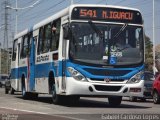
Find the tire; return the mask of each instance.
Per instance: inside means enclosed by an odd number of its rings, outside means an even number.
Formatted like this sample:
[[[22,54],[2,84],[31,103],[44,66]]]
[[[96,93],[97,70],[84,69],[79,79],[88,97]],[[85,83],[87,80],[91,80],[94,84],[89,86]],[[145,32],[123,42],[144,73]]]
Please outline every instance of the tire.
[[[137,101],[137,97],[132,97],[134,96],[131,97],[130,95],[129,100],[132,102],[136,102]]]
[[[8,94],[9,92],[9,91],[5,86],[5,94]]]
[[[29,99],[29,93],[26,92],[25,83],[23,83],[22,86],[22,98],[25,99]]]
[[[63,102],[63,100],[65,100],[63,96],[57,94],[55,84],[53,84],[52,87],[52,98],[53,104],[62,104]]]
[[[11,86],[10,90],[10,94],[13,95],[15,91]]]
[[[38,98],[38,93],[28,93],[28,98],[35,100]]]
[[[154,104],[160,104],[160,98],[159,94],[155,91],[153,94],[153,100]]]
[[[110,106],[112,107],[116,107],[120,106],[122,99],[122,97],[120,96],[111,96],[113,97],[108,97],[108,101]]]

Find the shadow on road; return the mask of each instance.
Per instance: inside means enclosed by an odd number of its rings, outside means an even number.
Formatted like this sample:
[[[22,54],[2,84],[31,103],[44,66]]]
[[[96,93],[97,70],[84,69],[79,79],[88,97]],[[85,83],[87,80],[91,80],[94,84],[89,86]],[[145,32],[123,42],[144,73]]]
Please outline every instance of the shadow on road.
[[[125,99],[123,101],[134,103],[153,103],[153,99],[148,99],[144,101],[139,99],[138,100],[133,102],[129,100]]]
[[[106,97],[106,101],[101,101],[93,100],[89,99],[89,100],[85,98],[86,99],[81,98],[78,102],[75,103],[77,104],[63,104],[62,106],[68,107],[72,107],[85,108],[114,108],[110,106],[107,101],[107,99]],[[133,105],[133,102],[127,102],[127,100],[121,102],[123,103],[118,107],[113,107],[116,108],[122,108],[120,109],[124,108],[133,109],[133,108],[140,109],[145,109],[152,108],[147,106],[142,106],[140,102],[139,104],[138,102]],[[52,101],[51,97],[39,97],[36,99],[30,99],[27,101],[34,101],[44,103],[53,104]],[[22,99],[24,99],[20,96],[16,96],[17,98]]]
[[[77,107],[84,107],[99,108],[114,108],[110,106],[107,101],[107,97],[106,99],[106,103],[105,101],[99,101],[91,100],[81,99],[79,102],[76,106]],[[138,105],[133,105],[126,103],[124,105],[123,101],[122,104],[118,107],[113,107],[116,108],[132,108],[130,109],[134,108],[138,109],[151,108],[149,107]]]

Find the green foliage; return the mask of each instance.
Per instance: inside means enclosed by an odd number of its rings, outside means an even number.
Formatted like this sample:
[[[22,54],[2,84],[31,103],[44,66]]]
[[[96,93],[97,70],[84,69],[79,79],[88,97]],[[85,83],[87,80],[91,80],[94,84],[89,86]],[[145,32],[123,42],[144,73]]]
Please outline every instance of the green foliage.
[[[149,37],[145,35],[145,69],[148,71],[153,71],[153,45]]]

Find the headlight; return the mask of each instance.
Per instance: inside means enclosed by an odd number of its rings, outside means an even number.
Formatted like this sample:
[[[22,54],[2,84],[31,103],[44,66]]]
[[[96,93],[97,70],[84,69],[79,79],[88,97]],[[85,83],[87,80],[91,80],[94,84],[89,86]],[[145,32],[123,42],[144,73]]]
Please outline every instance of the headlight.
[[[140,82],[141,78],[142,79],[144,72],[142,71],[136,74],[130,79],[129,79],[127,83],[136,83]]]
[[[72,67],[68,67],[68,70],[72,77],[77,80],[80,81],[88,82],[86,78],[79,72],[73,68]]]

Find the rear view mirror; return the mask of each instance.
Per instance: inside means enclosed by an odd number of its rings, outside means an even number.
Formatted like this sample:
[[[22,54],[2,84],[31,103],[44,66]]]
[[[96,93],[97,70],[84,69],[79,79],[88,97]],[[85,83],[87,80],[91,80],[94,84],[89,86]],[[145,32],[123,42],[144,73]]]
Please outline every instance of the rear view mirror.
[[[67,25],[66,24],[63,28],[63,38],[67,40],[68,38],[69,40],[69,34],[70,36],[69,31],[69,26]]]

